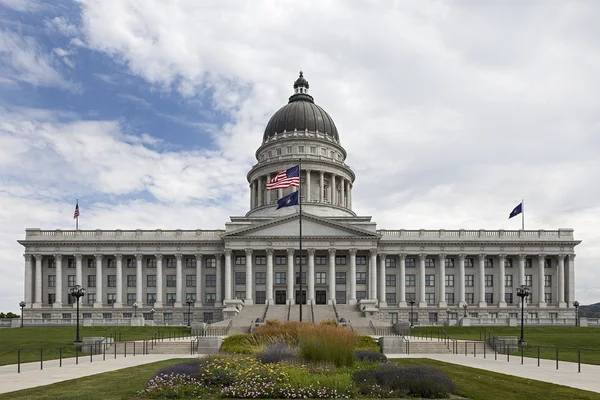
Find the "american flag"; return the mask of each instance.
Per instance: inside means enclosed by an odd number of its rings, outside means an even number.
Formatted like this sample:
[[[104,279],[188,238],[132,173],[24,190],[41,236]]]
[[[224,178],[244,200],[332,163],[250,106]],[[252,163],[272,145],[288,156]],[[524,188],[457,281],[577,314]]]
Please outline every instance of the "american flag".
[[[271,190],[290,187],[291,186],[300,187],[300,165],[295,166],[288,169],[280,171],[276,176],[267,183],[267,190]]]
[[[78,218],[80,214],[79,210],[78,201],[77,201],[74,213],[74,217],[72,218],[76,219]]]

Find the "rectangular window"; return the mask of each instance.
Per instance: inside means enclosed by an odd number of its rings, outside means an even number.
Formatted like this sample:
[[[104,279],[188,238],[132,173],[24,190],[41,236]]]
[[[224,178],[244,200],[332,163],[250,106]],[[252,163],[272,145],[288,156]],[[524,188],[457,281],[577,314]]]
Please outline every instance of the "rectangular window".
[[[304,146],[298,146],[298,153],[304,153]]]
[[[75,259],[67,259],[67,267],[70,268],[76,268],[76,264]]]
[[[318,284],[322,284],[322,285],[326,284],[326,273],[324,272],[316,272],[316,278],[315,283]]]
[[[454,287],[454,275],[445,275],[445,286],[448,287]]]
[[[107,287],[116,287],[116,275],[107,275]]]
[[[169,287],[176,287],[176,275],[167,275],[166,278],[166,286]]]
[[[257,285],[266,284],[266,272],[256,272],[255,275],[255,284]]]
[[[513,293],[505,293],[505,302],[508,304],[512,304],[513,302]]]
[[[157,283],[156,275],[148,275],[146,276],[147,280],[147,287],[156,287],[156,281]]]
[[[56,294],[52,293],[48,294],[48,304],[51,305],[55,303],[56,301]]]
[[[48,277],[47,284],[49,288],[51,288],[55,287],[56,281],[56,275],[48,275]]]
[[[425,267],[428,268],[435,268],[435,258],[426,258],[425,261]]]
[[[197,266],[197,261],[195,257],[189,257],[185,259],[185,267],[188,268],[195,269]]]
[[[407,274],[406,276],[405,274],[406,286],[408,287],[413,286],[413,288],[416,284],[416,275],[412,274]]]
[[[72,318],[71,313],[62,313],[62,319],[65,320],[70,320]]]
[[[509,258],[506,258],[504,262],[505,268],[513,268],[513,260]]]
[[[116,268],[115,258],[108,258],[107,261],[107,268]]]
[[[306,256],[302,256],[302,265],[306,265],[307,263],[307,261]],[[300,256],[296,256],[295,259],[295,264],[298,265],[299,265],[300,261]]]
[[[465,268],[473,268],[474,266],[474,262],[473,258],[465,258]]]
[[[416,301],[416,293],[406,293],[406,301],[409,302],[412,300],[412,301]]]
[[[186,303],[187,301],[191,301],[195,302],[196,300],[196,293],[186,293],[185,297]]]
[[[390,324],[393,325],[398,322],[398,313],[396,312],[392,312],[388,313],[388,316]]]
[[[295,284],[298,285],[300,284],[300,274],[301,273],[297,272],[295,274]],[[306,272],[302,272],[302,284],[306,286],[307,280]]]
[[[493,287],[493,275],[485,275],[485,286],[488,287]]]
[[[127,268],[135,268],[137,267],[137,263],[135,258],[127,258],[126,260],[126,264]]]
[[[474,293],[465,293],[465,302],[468,304],[474,304]]]
[[[255,265],[266,265],[266,256],[255,256]]]
[[[96,293],[87,293],[87,304],[89,305],[93,305],[95,303],[96,299]]]
[[[103,319],[107,319],[108,320],[112,319],[112,313],[103,313],[102,316],[103,314]]]
[[[446,258],[445,261],[445,267],[448,268],[454,268],[454,259],[452,258]]]
[[[336,291],[336,303],[339,304],[346,304],[346,292],[344,291]]]
[[[425,286],[427,286],[431,287],[435,286],[435,275],[431,274],[432,275],[427,274],[429,275],[425,275]]]
[[[416,265],[416,261],[414,257],[407,257],[405,260],[405,267],[408,268],[414,268]]]
[[[234,298],[240,300],[244,300],[245,298],[245,291],[235,291],[234,296]]]
[[[107,304],[109,305],[113,305],[116,301],[116,294],[114,293],[107,293]]]
[[[174,305],[174,304],[176,301],[176,293],[167,293],[166,296],[167,304],[170,305]]]
[[[336,256],[335,259],[335,264],[338,265],[346,265],[346,256]]]
[[[55,268],[55,260],[53,259],[48,259],[47,261],[47,265],[49,269]]]
[[[293,148],[292,146],[288,146],[286,147],[287,153],[288,154],[292,154],[293,152]]]
[[[445,293],[445,300],[448,305],[451,305],[455,304],[454,297],[454,293]]]
[[[395,304],[396,302],[396,293],[394,292],[392,293],[386,293],[386,302],[389,304]]]
[[[336,272],[336,284],[340,285],[345,284],[346,284],[346,272]]]
[[[365,291],[357,291],[356,293],[356,297],[357,301],[368,298],[367,297],[367,292]]]
[[[246,265],[246,257],[244,256],[235,256],[235,265]]]
[[[552,275],[545,275],[544,278],[544,286],[547,287],[552,287]]]
[[[156,267],[156,258],[148,258],[146,261],[146,267],[150,269],[155,269]]]
[[[549,318],[552,319],[557,319],[558,317],[558,313],[552,312],[550,313],[549,314]]]
[[[498,317],[498,313],[496,312],[490,312],[489,314],[489,318],[493,319],[497,319]]]
[[[173,313],[171,312],[167,312],[163,313],[163,318],[165,322],[172,322],[173,318]]]
[[[509,318],[517,318],[519,317],[519,313],[509,313]]]
[[[534,261],[530,258],[526,258],[525,263],[525,268],[532,268],[533,262]]]
[[[491,258],[486,258],[485,261],[485,268],[493,268],[493,259]]]
[[[255,303],[258,304],[266,304],[266,292],[264,291],[256,291],[255,294]]]
[[[437,323],[438,321],[438,313],[436,312],[429,312],[428,315],[428,319],[430,323]]]
[[[136,287],[136,275],[127,275],[127,287]]]
[[[216,287],[216,275],[206,275],[205,277],[205,281],[206,287]]]
[[[316,146],[311,146],[310,149],[311,154],[316,154]]]
[[[166,268],[176,268],[176,259],[172,257],[168,257],[167,259],[166,257]]]
[[[275,284],[286,284],[286,273],[284,272],[276,272],[275,275]]]
[[[90,319],[92,318],[92,314],[90,313],[83,313],[82,317],[84,318],[82,319]]]
[[[96,260],[92,258],[88,258],[90,259],[87,259],[87,267],[90,268],[96,268]]]
[[[235,284],[238,285],[245,285],[246,275],[246,273],[244,272],[235,272]]]
[[[366,284],[366,272],[356,272],[356,284]]]
[[[550,258],[546,258],[544,261],[544,268],[552,268],[552,260]]]
[[[127,293],[127,305],[131,306],[132,305],[136,302],[136,293]]]
[[[205,303],[209,305],[212,305],[216,303],[216,293],[205,293]]]
[[[356,265],[366,265],[366,256],[358,255],[356,257]]]
[[[395,274],[387,275],[387,273],[385,278],[386,280],[386,286],[389,287],[395,287],[396,285],[396,276]]]
[[[285,256],[275,256],[275,265],[286,265],[287,261],[287,257]]]
[[[385,261],[385,264],[386,268],[396,268],[397,264],[396,263],[396,258],[391,257],[387,257]]]
[[[315,264],[318,265],[327,265],[327,257],[325,256],[315,256]]]
[[[492,304],[493,302],[493,293],[485,293],[485,302],[488,304]]]
[[[90,287],[96,287],[96,275],[88,275],[87,278],[87,286]]]
[[[321,155],[325,155],[324,156],[327,154],[327,149],[325,148],[321,148]]]
[[[276,151],[276,155],[279,156],[281,155],[281,148],[277,148]]]
[[[465,287],[473,287],[474,285],[474,275],[465,275]]]
[[[205,267],[208,268],[216,268],[216,258],[207,258],[205,261]]]
[[[513,285],[513,276],[511,275],[505,275],[505,287],[512,287]]]
[[[146,303],[149,305],[153,305],[156,301],[156,293],[147,293],[147,298]]]
[[[124,312],[123,315],[123,319],[131,319],[133,317],[133,313],[129,312]]]
[[[196,287],[196,275],[186,275],[186,287]]]
[[[428,305],[435,305],[435,293],[425,293],[425,300]]]
[[[525,275],[525,286],[527,286],[531,287],[532,285],[532,275]]]

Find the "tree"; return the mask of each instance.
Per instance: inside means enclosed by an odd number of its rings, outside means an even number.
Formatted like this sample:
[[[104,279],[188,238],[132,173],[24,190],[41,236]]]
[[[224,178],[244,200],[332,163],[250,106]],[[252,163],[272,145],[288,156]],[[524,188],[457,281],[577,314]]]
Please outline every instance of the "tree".
[[[2,312],[0,312],[0,319],[11,318],[20,318],[20,316],[11,312],[7,312],[6,314]]]

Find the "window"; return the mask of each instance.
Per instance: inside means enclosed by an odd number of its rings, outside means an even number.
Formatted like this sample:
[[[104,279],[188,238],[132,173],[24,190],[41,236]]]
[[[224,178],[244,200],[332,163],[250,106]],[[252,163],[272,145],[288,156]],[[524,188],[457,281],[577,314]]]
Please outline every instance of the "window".
[[[413,324],[414,323],[418,322],[418,312],[409,312],[409,322],[410,320]]]
[[[133,313],[129,312],[124,312],[123,315],[123,319],[131,319],[133,317]]]
[[[113,305],[116,301],[116,294],[114,293],[107,293],[107,304],[109,305]]]
[[[90,287],[96,287],[96,275],[88,275],[87,278],[88,283],[87,286]]]
[[[316,146],[311,146],[310,149],[311,154],[316,154]]]
[[[238,285],[244,285],[245,283],[246,277],[246,273],[244,272],[235,272],[235,284]]]
[[[205,264],[206,264],[205,267],[208,268],[216,268],[216,258],[207,258]]]
[[[275,256],[275,265],[286,265],[287,256]]]
[[[96,264],[95,259],[91,258],[87,259],[87,267],[90,268],[96,268]]]
[[[187,303],[187,301],[191,301],[195,302],[196,300],[196,294],[194,293],[186,293],[186,294],[185,298]]]
[[[390,312],[388,315],[389,321],[391,325],[392,325],[398,322],[398,313],[396,312]]]
[[[325,148],[321,148],[321,155],[325,155],[324,156],[327,154],[327,149]]]
[[[147,287],[156,287],[156,275],[147,275]]]
[[[339,304],[346,304],[346,292],[344,291],[336,291],[336,303]]]
[[[552,275],[545,275],[544,278],[544,286],[547,287],[552,287]]]
[[[512,304],[513,302],[513,293],[505,293],[505,302],[508,304]]]
[[[396,302],[396,294],[395,292],[393,293],[386,293],[386,302],[389,304],[395,304]]]
[[[206,287],[216,287],[216,275],[206,275],[205,277],[205,281]]]
[[[485,286],[488,287],[493,287],[493,275],[485,275]]]
[[[435,286],[435,275],[431,275],[433,274],[429,275],[425,275],[425,286],[429,286],[431,287]]]
[[[304,146],[298,146],[298,153],[304,153]]]
[[[185,259],[185,267],[188,268],[195,269],[197,266],[197,261],[195,257],[189,257]]]
[[[53,259],[48,259],[47,262],[48,268],[50,268],[51,269],[56,267],[55,264],[55,260]]]
[[[335,259],[335,264],[338,265],[346,265],[346,256],[336,256]]]
[[[368,298],[367,297],[367,292],[365,291],[357,291],[356,293],[356,297],[357,301]]]
[[[266,292],[264,291],[256,291],[255,294],[255,303],[258,304],[266,304]]]
[[[136,301],[136,293],[127,293],[127,305],[133,305]]]
[[[336,284],[340,285],[342,284],[346,284],[346,272],[336,272]]]
[[[205,303],[209,305],[211,305],[215,304],[216,300],[216,293],[205,293]]]
[[[473,258],[465,258],[465,268],[473,268],[474,266],[474,262]]]
[[[333,151],[330,152],[330,157],[333,158],[335,158],[335,152]]]
[[[48,294],[48,304],[51,305],[55,303],[56,301],[56,294],[52,293]]]
[[[527,286],[531,287],[532,285],[532,275],[525,275],[525,286]]]
[[[497,319],[498,317],[498,313],[496,312],[490,312],[489,314],[489,318],[493,319]]]
[[[538,319],[538,317],[539,317],[537,312],[529,312],[528,314],[528,318],[534,319]]]
[[[316,272],[316,278],[315,283],[318,284],[326,284],[326,273],[324,272]]]
[[[67,259],[67,267],[70,268],[76,268],[76,264],[74,259]]]
[[[163,318],[165,322],[172,322],[173,318],[173,313],[171,312],[167,312],[163,313]]]
[[[169,287],[176,287],[176,275],[167,275],[166,278],[166,286]]]
[[[103,313],[102,316],[103,314],[103,319],[110,319],[108,320],[112,319],[112,313]]]
[[[389,287],[395,287],[396,285],[396,275],[386,275],[385,280],[386,278],[386,286]]]
[[[87,293],[87,304],[89,305],[93,305],[95,303],[96,299],[96,293]]]
[[[70,320],[71,318],[71,313],[62,313],[62,319],[65,320]]]
[[[303,255],[302,258],[302,265],[306,265],[307,261],[306,256]],[[299,265],[300,261],[300,256],[296,256],[295,259],[295,264],[298,265]]]
[[[405,274],[406,284],[407,287],[414,286],[416,285],[416,275],[412,274],[407,274],[406,276]]]
[[[465,302],[468,304],[474,304],[474,293],[465,293]]]
[[[552,293],[544,293],[544,301],[547,303],[551,303],[552,301]]]
[[[454,287],[454,275],[445,275],[445,286],[448,287]]]
[[[356,265],[366,265],[366,256],[361,256],[357,255],[356,258]]]
[[[428,319],[430,323],[437,323],[438,321],[438,313],[436,312],[432,312],[428,313]]]
[[[136,275],[127,275],[127,287],[135,287],[136,285]]]
[[[495,261],[491,258],[486,258],[485,261],[485,268],[493,268],[493,261]]]
[[[90,313],[83,313],[82,317],[84,318],[82,319],[90,319],[92,318],[92,314]]]
[[[270,149],[268,152],[268,156],[271,157],[272,157],[272,152]]]
[[[176,293],[167,293],[166,296],[167,304],[170,305],[174,305],[174,304],[176,301]]]
[[[255,256],[255,265],[266,265],[266,256]]]
[[[56,281],[56,275],[48,275],[48,277],[47,284],[49,288],[51,288],[55,287]]]
[[[412,301],[416,301],[416,293],[406,293],[406,301],[409,302],[412,300]]]
[[[552,319],[557,319],[558,317],[558,313],[554,312],[550,312],[552,313],[549,313],[549,318]]]
[[[176,268],[176,259],[172,257],[168,257],[167,259],[166,257],[166,268]]]
[[[246,265],[246,257],[244,256],[235,256],[235,265]]]
[[[275,284],[286,284],[286,273],[284,272],[276,272],[275,275]]]
[[[433,258],[426,258],[425,261],[425,267],[428,268],[435,268],[435,259]]]
[[[327,265],[327,257],[325,256],[315,256],[315,264],[318,265]]]
[[[148,258],[146,261],[146,267],[150,269],[155,269],[156,267],[156,258]]]
[[[107,261],[107,268],[116,268],[115,259],[113,258],[108,258]]]
[[[445,261],[445,267],[448,268],[454,268],[454,259],[452,258],[446,258]]]
[[[435,293],[425,293],[425,300],[428,305],[434,305],[435,303]]]
[[[127,258],[126,263],[127,268],[136,268],[137,266],[136,259],[134,258]]]
[[[286,147],[287,153],[288,154],[292,154],[293,151],[293,147],[292,146],[288,146]]]
[[[407,257],[405,260],[405,267],[409,268],[413,268],[416,266],[416,262],[415,258],[411,257]]]
[[[194,275],[186,275],[186,287],[196,287],[196,276]]]
[[[116,275],[107,275],[107,287],[116,287]]]
[[[474,285],[474,275],[465,275],[465,287],[473,287]]]
[[[245,299],[245,291],[235,291],[234,295],[234,299],[243,300]]]
[[[295,274],[295,283],[296,285],[300,284],[300,274],[301,273],[297,272]],[[307,281],[306,272],[302,272],[302,284],[305,285]]]
[[[532,266],[533,262],[531,258],[526,258],[525,263],[525,268],[532,268]]]
[[[147,293],[147,297],[146,302],[148,305],[153,305],[156,301],[156,293]]]
[[[546,258],[544,261],[544,268],[552,268],[552,260],[550,258]]]
[[[366,272],[356,272],[356,284],[366,284]]]
[[[445,299],[446,303],[450,305],[455,303],[454,293],[445,293]]]
[[[505,275],[505,287],[512,287],[513,285],[513,276],[511,275]]]
[[[279,156],[281,155],[281,148],[277,148],[276,151],[276,155]]]
[[[485,293],[485,302],[488,304],[492,304],[493,302],[493,293]]]
[[[513,260],[509,258],[506,258],[504,261],[505,268],[513,268]]]
[[[393,258],[388,257],[387,259],[386,257],[385,264],[386,268],[396,268],[396,258],[391,257]]]
[[[266,272],[256,272],[255,275],[255,284],[257,285],[262,284],[266,284]]]

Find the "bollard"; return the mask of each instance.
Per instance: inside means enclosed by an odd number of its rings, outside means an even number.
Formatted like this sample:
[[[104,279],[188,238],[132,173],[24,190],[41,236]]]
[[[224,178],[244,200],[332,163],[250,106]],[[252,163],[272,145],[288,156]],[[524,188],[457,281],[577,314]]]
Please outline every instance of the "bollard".
[[[540,348],[538,345],[537,350],[537,358],[538,368],[540,365]]]
[[[578,349],[578,373],[582,372],[581,371],[581,362],[580,357],[581,349]]]
[[[135,358],[136,352],[136,342],[133,342],[133,355]]]
[[[473,342],[474,348],[474,357],[476,357],[476,348],[477,342]]]
[[[40,369],[43,370],[43,348],[40,348]]]
[[[498,348],[494,347],[494,352],[495,360],[497,360],[497,349]]]
[[[559,367],[559,349],[557,346],[556,351],[556,368],[558,371]]]
[[[521,346],[521,364],[525,363],[524,362],[524,346]]]
[[[75,346],[76,354],[76,365],[78,365],[79,350],[78,346]]]
[[[103,361],[107,360],[106,359],[106,343],[104,343],[103,348]]]
[[[118,358],[117,357],[117,347],[118,345],[116,341],[112,344],[114,344],[114,359]]]
[[[127,354],[127,342],[124,342],[124,358],[126,358]]]
[[[62,347],[59,347],[59,366],[62,367]]]
[[[486,342],[483,342],[483,348],[484,360],[486,357]]]
[[[18,373],[22,372],[21,371],[20,360],[21,357],[20,356],[20,349],[17,350],[18,354],[17,360],[18,368]]]

